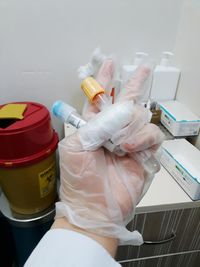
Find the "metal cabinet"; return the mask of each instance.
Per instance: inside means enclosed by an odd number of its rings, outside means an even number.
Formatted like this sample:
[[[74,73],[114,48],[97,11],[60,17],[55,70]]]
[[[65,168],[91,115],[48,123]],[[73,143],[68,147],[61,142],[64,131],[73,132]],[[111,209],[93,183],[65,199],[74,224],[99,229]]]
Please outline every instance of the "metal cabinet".
[[[187,258],[187,254],[200,250],[200,208],[193,208],[191,209],[184,209],[150,213],[137,214],[132,222],[127,226],[131,230],[138,230],[143,236],[145,242],[141,247],[131,246],[123,246],[119,247],[117,255],[117,260],[121,262],[123,266],[129,266],[127,261],[133,262],[131,266],[139,266],[137,262],[149,261],[148,265],[143,264],[140,266],[163,266],[172,267],[180,266],[178,265],[172,265],[172,262],[178,262],[177,257],[183,258],[183,254]],[[197,257],[198,253],[190,255],[192,259]],[[159,265],[161,260],[163,261],[163,265]],[[179,255],[169,256],[173,254],[181,254]],[[164,259],[170,257],[170,260]],[[157,256],[159,259],[155,260]],[[158,261],[157,265],[154,264]],[[149,262],[153,262],[153,265]],[[185,267],[186,265],[180,265]],[[200,260],[199,265],[200,267]],[[190,266],[194,265],[187,265]]]

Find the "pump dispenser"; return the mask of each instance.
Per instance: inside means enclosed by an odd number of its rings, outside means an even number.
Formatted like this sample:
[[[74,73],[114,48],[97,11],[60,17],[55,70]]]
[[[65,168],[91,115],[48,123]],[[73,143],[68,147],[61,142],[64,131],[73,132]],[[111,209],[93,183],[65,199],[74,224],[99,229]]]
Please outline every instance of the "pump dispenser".
[[[177,88],[179,79],[180,77],[180,69],[177,68],[172,65],[171,60],[173,53],[169,52],[163,52],[163,54],[161,60],[160,65],[156,66],[156,67],[153,74],[153,79],[151,91],[150,96],[150,98],[156,101],[174,100],[175,98]]]
[[[162,56],[160,65],[163,66],[170,66],[171,64],[171,59],[173,55],[173,53],[169,52],[163,52],[163,56]]]

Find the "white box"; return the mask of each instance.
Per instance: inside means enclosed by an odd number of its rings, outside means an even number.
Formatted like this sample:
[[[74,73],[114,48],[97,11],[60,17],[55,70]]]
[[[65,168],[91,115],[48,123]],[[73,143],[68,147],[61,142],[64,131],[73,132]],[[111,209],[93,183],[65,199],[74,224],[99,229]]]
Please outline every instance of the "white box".
[[[189,196],[193,200],[200,200],[200,151],[190,143],[184,139],[175,139],[173,140],[168,140],[163,142],[162,147],[161,159],[161,163],[172,176],[180,185],[183,189]]]
[[[169,131],[173,136],[193,136],[198,135],[200,126],[200,119],[187,108],[186,106],[175,100],[171,101],[160,102],[159,104],[162,111],[161,118],[161,122]]]

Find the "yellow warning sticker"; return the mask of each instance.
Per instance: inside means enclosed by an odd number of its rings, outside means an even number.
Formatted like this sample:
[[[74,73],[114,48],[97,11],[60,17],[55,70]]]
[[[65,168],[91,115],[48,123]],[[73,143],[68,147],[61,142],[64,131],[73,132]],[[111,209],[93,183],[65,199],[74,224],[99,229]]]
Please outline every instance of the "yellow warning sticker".
[[[51,165],[46,169],[38,174],[39,178],[40,192],[41,199],[42,198],[46,196],[53,191],[55,184],[56,174],[55,163],[54,163]]]
[[[4,106],[0,109],[0,119],[18,119],[22,120],[24,118],[23,114],[27,106],[27,104],[14,104],[10,103],[12,104],[8,104]]]

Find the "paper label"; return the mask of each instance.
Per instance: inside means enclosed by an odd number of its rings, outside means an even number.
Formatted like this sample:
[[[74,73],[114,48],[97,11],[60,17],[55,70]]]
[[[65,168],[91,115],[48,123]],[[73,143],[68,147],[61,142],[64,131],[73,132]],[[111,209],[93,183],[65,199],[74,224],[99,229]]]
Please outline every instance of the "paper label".
[[[40,194],[41,198],[45,197],[46,196],[53,191],[55,183],[56,175],[55,163],[53,163],[46,169],[38,174],[39,178]]]

